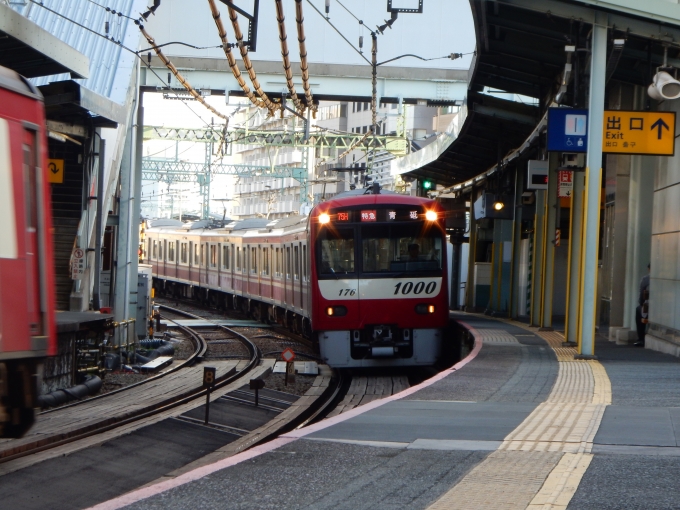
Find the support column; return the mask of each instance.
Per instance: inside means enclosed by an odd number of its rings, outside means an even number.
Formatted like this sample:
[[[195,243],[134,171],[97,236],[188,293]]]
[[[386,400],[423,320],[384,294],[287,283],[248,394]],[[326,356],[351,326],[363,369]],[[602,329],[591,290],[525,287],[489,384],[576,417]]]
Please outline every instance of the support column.
[[[491,305],[491,310],[494,315],[505,316],[509,314],[512,263],[512,257],[513,221],[496,219],[494,223],[493,263],[490,301]]]
[[[579,304],[581,277],[581,264],[583,221],[583,204],[585,180],[583,172],[574,172],[573,179],[573,189],[571,201],[570,216],[568,258],[567,269],[568,267],[566,306],[565,331],[565,341],[576,346],[578,337],[578,328],[581,312]]]
[[[603,130],[607,39],[607,14],[597,11],[592,31],[588,116],[588,147],[585,180],[585,206],[582,263],[583,273],[580,299],[582,314],[579,326],[578,351],[580,357],[590,358],[594,356],[596,308],[596,294],[598,263],[600,200],[602,165],[602,134]]]
[[[552,330],[553,298],[555,239],[555,231],[557,227],[557,212],[558,202],[557,191],[558,181],[557,169],[559,165],[559,157],[557,153],[550,153],[549,158],[549,177],[547,194],[546,198],[545,241],[543,281],[543,289],[542,314],[540,328],[546,330]]]
[[[521,257],[522,213],[522,195],[524,183],[524,172],[518,169],[515,174],[515,212],[513,226],[513,242],[512,265],[511,290],[511,296],[510,317],[516,319],[519,314],[519,302],[526,299],[526,295],[520,295],[519,292],[520,287],[519,282]]]
[[[532,283],[531,298],[530,325],[540,327],[543,314],[544,263],[545,243],[545,220],[546,190],[537,190],[535,193],[536,198],[535,203],[534,238],[532,260]]]
[[[474,193],[471,193],[470,198],[470,211],[469,215],[470,219],[469,245],[468,256],[468,271],[466,287],[465,306],[466,311],[475,311],[474,292],[475,285],[474,270],[476,255],[477,233],[477,221],[474,216]]]

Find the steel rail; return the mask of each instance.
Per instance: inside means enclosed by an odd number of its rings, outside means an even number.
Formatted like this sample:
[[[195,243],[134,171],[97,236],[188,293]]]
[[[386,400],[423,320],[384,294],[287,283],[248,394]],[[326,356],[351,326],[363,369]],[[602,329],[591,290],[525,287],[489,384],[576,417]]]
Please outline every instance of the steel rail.
[[[228,64],[235,78],[246,95],[254,105],[261,108],[265,107],[262,101],[254,95],[243,78],[232,52],[230,44],[228,43],[226,31],[221,20],[221,15],[216,5],[214,0],[208,0],[213,18],[216,24],[222,43],[222,47],[228,62]]]
[[[109,392],[84,399],[61,406],[45,410],[38,414],[41,415],[83,404],[84,403],[103,398],[128,390],[151,381],[154,381],[183,368],[193,365],[196,361],[200,361],[207,349],[207,342],[203,337],[189,328],[181,326],[171,319],[167,318],[165,319],[177,324],[178,328],[188,335],[194,344],[195,349],[191,356],[179,364],[163,372],[138,382]]]
[[[191,402],[207,394],[207,390],[202,386],[198,388],[193,388],[177,396],[149,407],[129,412],[122,416],[108,418],[100,422],[67,432],[51,435],[43,435],[34,439],[33,443],[23,444],[0,453],[0,464],[93,436],[170,410],[181,405]],[[260,363],[260,352],[256,345],[243,335],[226,327],[214,324],[219,328],[227,331],[240,339],[249,351],[251,358],[246,367],[237,372],[233,369],[217,379],[211,391],[224,387],[243,377]],[[162,305],[160,306],[177,314],[203,320],[207,320],[193,314]]]

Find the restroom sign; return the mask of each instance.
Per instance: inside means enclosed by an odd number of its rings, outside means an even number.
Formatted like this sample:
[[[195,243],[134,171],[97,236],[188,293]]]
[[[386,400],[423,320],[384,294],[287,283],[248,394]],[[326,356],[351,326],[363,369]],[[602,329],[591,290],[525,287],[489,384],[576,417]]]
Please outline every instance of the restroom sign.
[[[569,170],[558,170],[558,197],[563,198],[570,198],[573,193],[573,172]]]

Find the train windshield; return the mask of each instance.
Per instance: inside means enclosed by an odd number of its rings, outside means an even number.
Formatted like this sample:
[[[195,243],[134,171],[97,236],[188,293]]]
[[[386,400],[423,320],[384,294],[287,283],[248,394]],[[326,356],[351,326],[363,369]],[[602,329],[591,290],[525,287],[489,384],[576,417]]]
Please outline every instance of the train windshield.
[[[334,275],[351,273],[355,273],[354,252],[354,231],[351,227],[350,229],[322,229],[319,234],[320,260],[319,271],[321,275]]]
[[[400,225],[362,226],[361,231],[362,247],[362,272],[423,272],[440,271],[442,267],[442,235],[440,230],[435,228],[423,231],[423,223],[407,225]]]

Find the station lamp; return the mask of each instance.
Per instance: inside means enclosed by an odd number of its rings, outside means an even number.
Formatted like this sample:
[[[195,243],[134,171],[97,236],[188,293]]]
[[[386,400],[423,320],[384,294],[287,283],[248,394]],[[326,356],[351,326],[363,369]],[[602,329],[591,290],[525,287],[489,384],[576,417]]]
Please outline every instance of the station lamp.
[[[496,211],[501,211],[505,206],[504,202],[500,199],[497,199],[493,204],[493,209]]]

